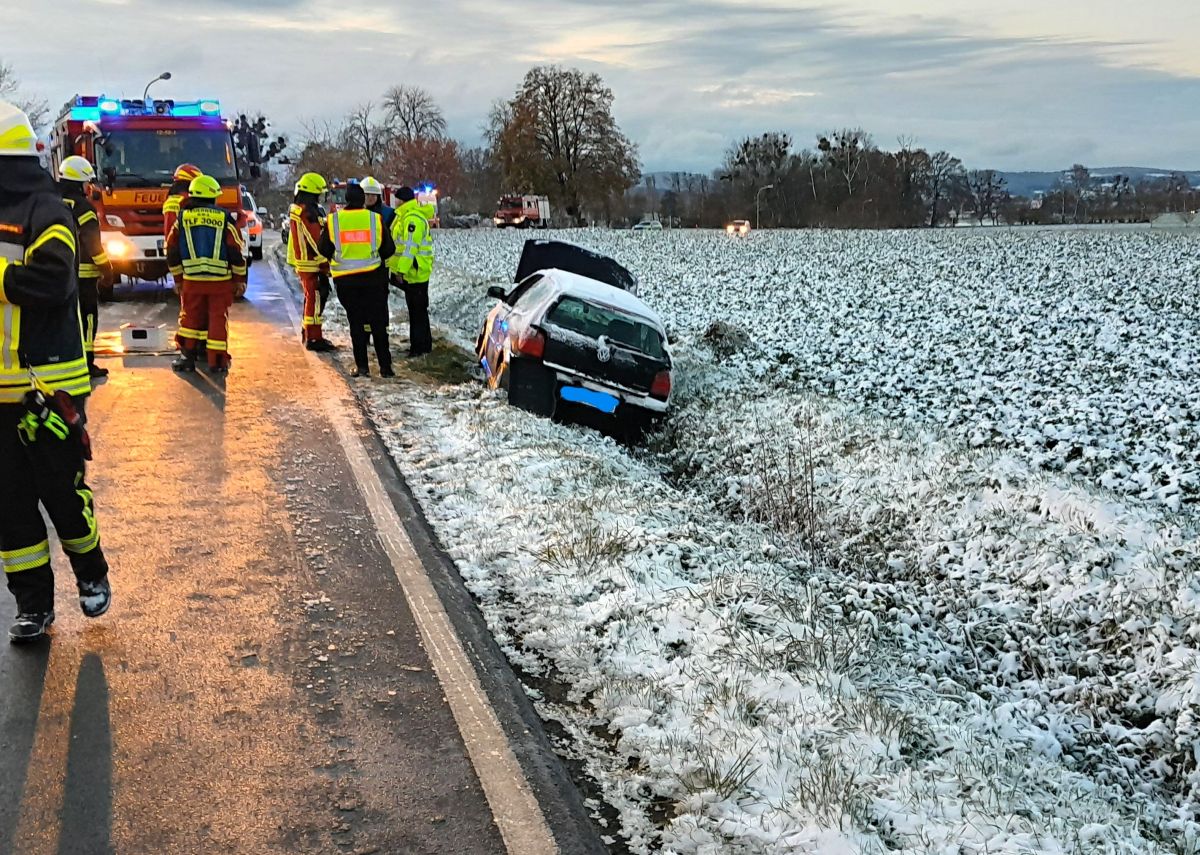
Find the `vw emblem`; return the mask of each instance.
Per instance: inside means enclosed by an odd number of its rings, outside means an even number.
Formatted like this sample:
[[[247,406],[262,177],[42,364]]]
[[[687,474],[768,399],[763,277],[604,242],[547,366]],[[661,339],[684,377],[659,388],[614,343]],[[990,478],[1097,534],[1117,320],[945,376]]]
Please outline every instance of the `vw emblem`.
[[[601,336],[598,341],[597,354],[597,359],[604,364],[610,361],[612,354],[611,349],[607,342],[605,337]]]

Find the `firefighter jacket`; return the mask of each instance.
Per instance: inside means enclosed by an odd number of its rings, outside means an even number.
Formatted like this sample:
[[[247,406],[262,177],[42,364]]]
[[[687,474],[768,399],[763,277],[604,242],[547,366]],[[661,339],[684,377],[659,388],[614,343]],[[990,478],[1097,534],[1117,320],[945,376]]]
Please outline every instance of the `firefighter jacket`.
[[[190,199],[182,205],[179,217],[166,242],[168,264],[172,274],[190,282],[245,282],[247,274],[244,245],[234,217],[228,212],[208,200]]]
[[[162,205],[162,210],[164,221],[163,233],[164,239],[168,237],[178,218],[182,205],[188,198],[188,190],[190,185],[189,181],[176,181],[171,185],[168,196]]]
[[[64,391],[77,398],[91,393],[79,314],[76,260],[76,238],[73,220],[53,181],[35,158],[9,158],[0,172],[0,404],[19,403],[32,384],[31,372],[43,390]]]
[[[288,263],[299,272],[328,272],[328,263],[318,249],[318,243],[325,220],[324,214],[319,206],[313,202],[301,203],[292,203],[289,209],[289,231],[287,248],[288,252],[287,259]]]
[[[347,208],[336,211],[328,217],[318,244],[319,251],[329,258],[331,275],[335,280],[345,276],[367,273],[379,270],[387,260],[395,254],[396,248],[392,238],[383,227],[381,216],[363,208],[351,209]],[[386,286],[386,275],[382,278]]]
[[[86,197],[79,182],[64,182],[60,184],[63,194],[63,201],[71,211],[76,224],[77,239],[78,275],[79,280],[90,279],[111,278],[111,267],[102,242],[100,225],[97,213],[93,205]]]
[[[415,199],[407,202],[398,209],[392,233],[397,252],[389,263],[390,271],[401,276],[407,284],[422,284],[429,282],[435,258],[430,223],[430,219],[436,215],[436,208],[430,204],[424,204]]]

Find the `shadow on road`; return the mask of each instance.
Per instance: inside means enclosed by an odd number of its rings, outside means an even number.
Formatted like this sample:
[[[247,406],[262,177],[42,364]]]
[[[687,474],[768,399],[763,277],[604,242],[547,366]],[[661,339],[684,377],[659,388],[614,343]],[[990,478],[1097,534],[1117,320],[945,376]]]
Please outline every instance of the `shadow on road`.
[[[77,679],[71,725],[58,851],[59,855],[109,855],[114,852],[111,839],[112,821],[112,739],[108,684],[102,659],[96,654],[90,652],[82,660]]]
[[[13,853],[22,799],[33,749],[50,652],[50,644],[42,644],[25,647],[8,647],[8,654],[0,659],[0,675],[4,688],[0,703],[0,731],[4,753],[0,778],[0,852]]]

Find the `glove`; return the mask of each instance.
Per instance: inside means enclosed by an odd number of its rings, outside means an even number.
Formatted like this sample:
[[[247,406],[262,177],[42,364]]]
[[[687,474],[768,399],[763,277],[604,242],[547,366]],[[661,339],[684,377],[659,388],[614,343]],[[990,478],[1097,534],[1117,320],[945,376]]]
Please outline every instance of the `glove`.
[[[180,296],[182,295],[183,286],[183,282],[181,277],[173,277],[173,289],[176,294]]]
[[[245,295],[247,288],[247,281],[238,281],[234,283],[233,294],[235,299],[241,298]]]

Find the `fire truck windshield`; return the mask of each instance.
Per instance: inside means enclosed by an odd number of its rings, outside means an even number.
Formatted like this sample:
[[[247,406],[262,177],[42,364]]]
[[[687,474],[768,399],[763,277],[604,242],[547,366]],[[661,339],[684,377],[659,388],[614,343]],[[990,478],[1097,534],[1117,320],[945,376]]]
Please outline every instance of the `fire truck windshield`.
[[[111,187],[154,187],[170,185],[175,168],[182,163],[192,163],[224,185],[238,182],[238,176],[230,135],[226,130],[143,130],[121,129],[107,133],[103,145],[97,144],[98,172]]]

